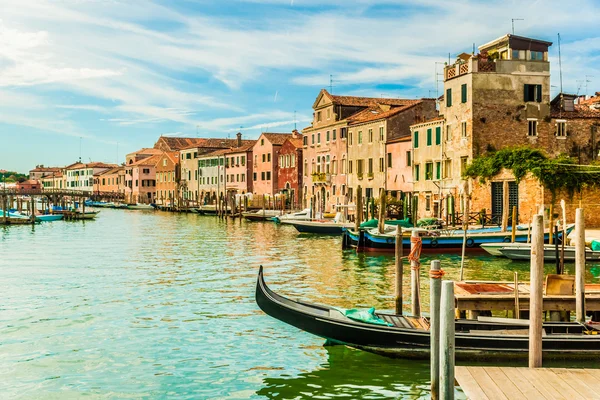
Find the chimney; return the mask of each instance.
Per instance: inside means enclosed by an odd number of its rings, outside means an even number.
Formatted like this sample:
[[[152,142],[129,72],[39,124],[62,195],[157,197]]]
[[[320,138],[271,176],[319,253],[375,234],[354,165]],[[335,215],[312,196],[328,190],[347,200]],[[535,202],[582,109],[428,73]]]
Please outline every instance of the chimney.
[[[236,134],[237,140],[237,146],[238,148],[242,146],[242,136],[241,132],[239,132]]]
[[[299,137],[299,133],[297,129],[294,129],[292,132],[292,138],[296,139],[297,138]]]

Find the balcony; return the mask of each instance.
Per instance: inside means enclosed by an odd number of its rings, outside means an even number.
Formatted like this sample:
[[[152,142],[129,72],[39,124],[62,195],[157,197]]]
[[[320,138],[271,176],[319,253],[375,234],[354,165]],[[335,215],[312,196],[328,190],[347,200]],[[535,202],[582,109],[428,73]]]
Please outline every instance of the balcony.
[[[312,182],[315,184],[324,184],[326,185],[331,183],[331,174],[323,173],[313,173],[312,176]]]

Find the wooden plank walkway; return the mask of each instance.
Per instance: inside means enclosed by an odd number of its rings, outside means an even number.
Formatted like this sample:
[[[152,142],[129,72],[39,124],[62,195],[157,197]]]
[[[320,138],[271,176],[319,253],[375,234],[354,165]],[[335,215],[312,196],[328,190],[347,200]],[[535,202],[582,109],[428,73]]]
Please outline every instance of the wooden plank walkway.
[[[463,390],[469,400],[498,400],[521,399],[533,399],[537,400],[554,399],[575,400],[582,399],[600,398],[600,370],[590,369],[542,368],[531,369],[520,367],[479,367],[457,366],[455,370],[455,377],[458,384]]]

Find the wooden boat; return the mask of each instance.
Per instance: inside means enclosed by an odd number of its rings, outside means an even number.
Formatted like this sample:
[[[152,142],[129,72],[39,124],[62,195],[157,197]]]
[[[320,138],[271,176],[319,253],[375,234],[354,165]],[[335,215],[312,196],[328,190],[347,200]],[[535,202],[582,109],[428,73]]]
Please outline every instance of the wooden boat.
[[[524,246],[518,246],[508,245],[498,249],[502,256],[512,260],[518,260],[529,261],[531,258],[531,244],[527,244]],[[556,250],[555,246],[546,244],[544,247],[544,261],[556,261]],[[564,251],[564,261],[575,262],[575,246],[565,246]],[[585,254],[585,259],[588,261],[600,261],[600,251],[594,251],[586,247]],[[560,258],[561,251],[559,247],[558,257]]]
[[[44,215],[40,215],[36,216],[36,220],[42,222],[48,222],[62,220],[64,217],[64,215],[60,214],[48,214]]]
[[[155,210],[155,206],[151,204],[144,204],[139,203],[135,204],[126,204],[124,208],[131,210]]]
[[[376,317],[383,321],[385,325],[366,323],[348,318],[337,308],[293,300],[282,296],[272,291],[265,283],[261,265],[258,275],[256,291],[256,302],[263,311],[272,317],[305,331],[337,343],[391,357],[412,358],[429,358],[430,334],[428,328],[428,321],[424,319],[385,313],[375,313]],[[476,320],[457,320],[455,324],[455,346],[457,359],[470,360],[475,356],[479,359],[507,359],[526,358],[528,354],[528,320],[511,320],[514,322],[488,322]],[[543,359],[598,359],[600,352],[600,331],[591,324],[582,324],[571,322],[547,322],[543,324],[545,335],[542,340]]]
[[[272,219],[273,217],[281,215],[281,211],[275,210],[258,210],[260,211],[250,212],[243,212],[242,215],[245,219],[252,221],[264,221]]]
[[[395,226],[390,231],[380,234],[376,228],[363,230],[358,232],[349,230],[344,231],[346,246],[355,247],[365,251],[393,251],[395,248]],[[464,232],[462,229],[452,230],[442,229],[444,230],[419,230],[422,241],[422,245],[423,249],[461,249],[463,241]],[[482,244],[503,242],[508,243],[512,240],[510,232],[501,232],[499,227],[488,227],[490,228],[469,229],[467,231],[466,248],[473,249],[479,248]],[[528,240],[528,232],[518,230],[515,235],[515,242],[524,243]],[[410,248],[410,235],[403,235],[403,248]],[[567,235],[574,229],[574,225],[571,225],[566,228]],[[547,230],[544,237],[546,241],[550,238]],[[562,237],[562,232],[559,232],[559,241]],[[363,243],[358,247],[359,240]]]
[[[284,224],[288,224],[294,226],[299,232],[306,233],[329,234],[342,234],[345,229],[353,227],[355,225],[352,223],[346,223],[338,222],[330,220],[311,220],[307,221],[289,220],[282,220],[281,223]]]

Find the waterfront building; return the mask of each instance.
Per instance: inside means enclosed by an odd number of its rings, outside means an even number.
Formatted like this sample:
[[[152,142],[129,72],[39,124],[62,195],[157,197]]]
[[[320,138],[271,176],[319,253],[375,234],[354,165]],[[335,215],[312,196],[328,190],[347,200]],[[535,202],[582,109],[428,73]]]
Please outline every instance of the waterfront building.
[[[100,173],[94,177],[94,193],[125,193],[125,166],[119,166]]]
[[[66,189],[79,190],[92,193],[94,188],[94,177],[105,171],[117,166],[114,164],[109,164],[101,162],[92,162],[88,163],[76,163],[66,167],[65,169],[66,179]]]
[[[180,191],[181,172],[180,165],[180,155],[179,151],[164,151],[153,160],[155,168],[155,194],[156,192],[155,204],[172,207],[181,204],[179,195]]]
[[[225,164],[226,154],[230,151],[227,149],[221,149],[209,153],[198,156],[198,167],[199,191],[202,204],[212,204],[216,202],[218,198],[225,195],[226,191],[225,178]]]
[[[441,217],[463,208],[461,198],[464,193],[470,196],[472,212],[484,210],[497,219],[503,214],[504,196],[508,196],[509,209],[517,205],[520,216],[535,214],[539,205],[551,202],[542,187],[532,178],[523,179],[518,184],[512,174],[504,173],[496,177],[488,184],[483,185],[476,181],[466,181],[461,177],[465,167],[475,158],[492,151],[510,146],[527,146],[543,149],[550,157],[565,153],[577,158],[583,164],[596,160],[600,146],[598,131],[599,111],[590,105],[576,103],[575,96],[560,94],[550,101],[550,64],[548,60],[548,49],[551,42],[508,34],[479,47],[479,54],[460,54],[454,63],[444,68],[444,93],[440,105],[440,113],[444,118],[443,127],[436,121],[430,128],[441,127],[443,152],[439,152],[443,179],[443,186],[431,191],[430,200],[435,199],[440,205],[434,211],[431,207],[429,212]],[[419,174],[419,182],[423,176],[431,155],[424,151],[415,152],[413,163],[413,175]],[[413,148],[416,132],[418,132],[419,147],[423,146],[430,125],[413,126]],[[428,194],[418,193],[418,217],[430,215],[425,213]],[[437,159],[430,158],[435,172]]]
[[[278,183],[279,153],[284,142],[288,139],[294,136],[290,133],[262,133],[255,144],[252,149],[253,163],[253,170],[252,174],[253,186],[253,193],[259,195],[273,195],[277,193],[279,188]]]
[[[253,170],[253,163],[252,150],[257,140],[249,140],[244,144],[240,140],[239,145],[225,153],[226,160],[225,164],[227,193],[234,194],[243,194],[253,192],[253,180],[251,179]]]
[[[156,178],[156,173],[155,166],[158,161],[158,157],[162,154],[162,150],[151,148],[143,148],[126,155],[125,176],[124,174],[125,184],[125,198],[128,203],[142,203],[146,204],[154,202]]]
[[[39,180],[45,176],[49,176],[55,173],[62,171],[62,167],[46,167],[43,165],[35,165],[37,166],[33,169],[29,171],[29,179],[35,180]]]
[[[36,191],[41,189],[42,185],[40,181],[36,179],[28,179],[28,180],[21,182],[16,183],[16,187],[17,191],[21,193],[25,193],[29,191]]]
[[[44,190],[58,189],[62,189],[66,187],[66,181],[63,174],[62,170],[57,171],[43,176],[40,180],[42,186]]]
[[[395,200],[403,200],[410,199],[410,195],[413,190],[412,168],[411,164],[412,160],[412,144],[410,136],[405,136],[394,139],[387,140],[385,145],[386,169],[386,187],[388,196]]]
[[[301,135],[297,130],[293,130],[291,138],[286,139],[282,145],[279,152],[278,187],[279,192],[285,195],[287,200],[288,206],[294,208],[302,207],[302,179],[303,175],[302,164],[302,157],[303,143]]]

